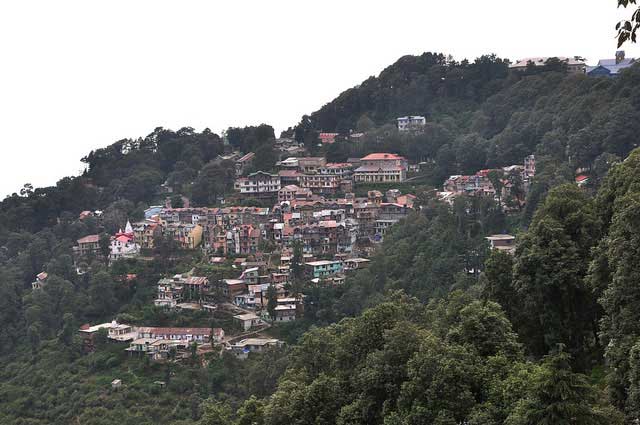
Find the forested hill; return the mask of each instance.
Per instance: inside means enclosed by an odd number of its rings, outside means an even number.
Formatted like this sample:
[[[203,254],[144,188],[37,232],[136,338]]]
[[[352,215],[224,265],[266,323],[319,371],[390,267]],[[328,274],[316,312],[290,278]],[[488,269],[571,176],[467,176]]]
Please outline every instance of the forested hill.
[[[419,56],[406,56],[373,77],[346,91],[314,113],[305,116],[291,132],[300,140],[312,141],[318,132],[365,132],[359,143],[334,144],[328,150],[329,159],[342,160],[369,151],[389,151],[402,154],[414,162],[433,161],[429,182],[437,186],[450,174],[475,172],[479,169],[520,163],[524,156],[535,153],[541,173],[554,182],[571,180],[577,168],[590,168],[599,178],[604,174],[613,157],[624,158],[636,145],[640,127],[640,70],[638,66],[625,70],[619,78],[597,78],[568,73],[560,63],[550,61],[548,65],[514,73],[508,71],[508,62],[495,56],[483,56],[473,61],[457,62],[440,54],[425,53]],[[404,115],[424,115],[428,121],[422,134],[404,135],[394,130],[396,118]]]
[[[314,128],[326,131],[346,132],[357,127],[358,120],[364,115],[378,125],[394,121],[396,117],[407,115],[424,115],[431,116],[438,113],[440,108],[445,105],[462,110],[473,107],[499,91],[504,85],[505,80],[508,76],[508,62],[495,56],[483,56],[471,63],[467,61],[457,62],[442,54],[426,52],[419,56],[405,56],[382,71],[378,77],[370,77],[359,85],[345,91],[332,101],[310,115],[311,122]]]
[[[224,156],[232,150],[256,153],[253,168],[273,168],[275,132],[267,125],[229,129],[224,136],[187,127],[175,131],[159,128],[143,138],[122,140],[86,155],[87,170],[81,176],[65,178],[54,187],[35,189],[29,186],[0,203],[0,424],[55,424],[304,425],[321,424],[440,425],[625,424],[640,421],[640,236],[640,149],[635,149],[640,131],[640,67],[632,67],[613,79],[570,75],[557,63],[516,74],[508,73],[507,62],[491,55],[459,64],[442,55],[426,53],[417,57],[407,56],[309,116],[288,133],[304,140],[306,148],[334,162],[373,151],[402,153],[413,163],[426,162],[425,185],[408,183],[416,193],[416,211],[388,231],[367,266],[337,285],[304,283],[299,289],[304,295],[304,313],[293,322],[270,328],[286,345],[241,361],[231,355],[209,352],[201,359],[195,351],[181,362],[159,364],[126,356],[125,345],[96,340],[96,351],[87,355],[76,330],[83,324],[113,320],[147,326],[232,327],[229,315],[167,311],[153,306],[159,278],[195,269],[215,282],[227,276],[200,251],[173,249],[162,241],[142,258],[105,262],[94,259],[88,272],[74,265],[73,241],[88,234],[116,232],[127,220],[141,218],[143,209],[166,198],[161,189],[165,183],[196,205],[212,206],[230,194],[236,167]],[[538,166],[524,212],[506,211],[491,197],[458,196],[452,204],[439,201],[432,190],[450,173],[471,173],[485,167],[517,164],[534,152]],[[485,236],[507,230],[517,235],[514,254],[489,250]],[[397,115],[426,115],[425,132],[400,134],[393,123]],[[343,139],[327,147],[317,147],[317,133],[324,130],[348,134],[350,129],[365,133],[359,141]],[[590,184],[579,188],[573,180],[578,168],[588,168]],[[34,292],[30,283],[42,270],[48,272],[47,285]],[[78,219],[79,211],[102,209],[101,219]],[[113,379],[123,379],[122,389],[111,388]]]

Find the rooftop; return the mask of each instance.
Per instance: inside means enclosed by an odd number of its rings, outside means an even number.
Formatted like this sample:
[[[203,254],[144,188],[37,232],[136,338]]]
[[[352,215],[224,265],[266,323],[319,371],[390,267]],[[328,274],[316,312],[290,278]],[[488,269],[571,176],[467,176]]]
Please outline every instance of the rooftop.
[[[362,161],[371,160],[403,160],[406,158],[390,153],[373,153],[361,158]]]
[[[309,265],[313,267],[327,265],[338,264],[341,262],[337,261],[323,260],[319,260],[317,261],[307,262],[306,265]]]
[[[78,245],[79,244],[90,243],[97,243],[99,240],[100,236],[96,234],[94,235],[88,235],[84,237],[77,240]]]

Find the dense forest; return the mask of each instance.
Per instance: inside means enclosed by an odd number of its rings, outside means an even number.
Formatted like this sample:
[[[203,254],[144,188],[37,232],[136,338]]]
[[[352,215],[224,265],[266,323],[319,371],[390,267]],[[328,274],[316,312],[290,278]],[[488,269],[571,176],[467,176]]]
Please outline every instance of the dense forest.
[[[375,151],[391,151],[426,165],[422,182],[414,188],[420,208],[391,230],[369,266],[337,287],[305,286],[305,317],[279,329],[287,345],[243,362],[226,355],[162,366],[127,357],[121,345],[101,341],[95,354],[83,354],[76,332],[81,324],[114,319],[167,326],[227,326],[224,317],[162,311],[149,306],[159,276],[198,267],[214,279],[220,276],[199,253],[169,256],[160,248],[147,261],[127,260],[107,266],[96,258],[90,273],[76,274],[71,247],[76,239],[89,233],[114,232],[129,219],[140,218],[145,207],[164,202],[163,184],[199,205],[216,205],[232,191],[235,164],[222,156],[232,150],[256,152],[255,170],[275,167],[274,129],[267,125],[228,129],[223,136],[186,127],[177,131],[158,128],[144,138],[122,140],[86,155],[83,175],[63,179],[54,187],[34,189],[29,185],[0,203],[0,423],[13,424],[386,424],[625,424],[640,420],[640,266],[638,262],[640,210],[640,150],[635,150],[640,127],[640,68],[633,67],[614,79],[570,75],[558,63],[517,74],[508,73],[507,62],[492,55],[461,63],[439,54],[428,53],[406,57],[309,115],[283,135],[300,139],[310,150],[337,161]],[[436,200],[433,190],[448,174],[474,172],[481,168],[517,164],[534,152],[540,164],[524,212],[507,216],[493,200],[460,196],[451,206]],[[489,250],[483,237],[506,230],[518,235],[515,255]],[[396,116],[424,114],[428,122],[423,134],[402,135],[393,126]],[[316,146],[319,131],[340,131],[342,139],[327,148]],[[50,278],[42,291],[32,292],[30,282],[44,269]],[[591,178],[588,186],[578,188],[573,181],[578,168],[588,169]],[[103,220],[77,220],[79,211],[102,209]],[[116,376],[128,384],[117,392],[108,385]],[[349,131],[365,133],[359,141],[350,140]],[[132,283],[122,280],[128,273],[138,276]]]

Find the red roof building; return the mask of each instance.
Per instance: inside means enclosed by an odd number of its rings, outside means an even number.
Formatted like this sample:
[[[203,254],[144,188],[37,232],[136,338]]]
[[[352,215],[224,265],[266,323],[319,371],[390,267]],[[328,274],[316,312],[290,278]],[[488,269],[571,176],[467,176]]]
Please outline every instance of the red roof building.
[[[320,140],[322,144],[331,144],[335,143],[335,138],[340,134],[338,133],[320,133],[319,136]]]

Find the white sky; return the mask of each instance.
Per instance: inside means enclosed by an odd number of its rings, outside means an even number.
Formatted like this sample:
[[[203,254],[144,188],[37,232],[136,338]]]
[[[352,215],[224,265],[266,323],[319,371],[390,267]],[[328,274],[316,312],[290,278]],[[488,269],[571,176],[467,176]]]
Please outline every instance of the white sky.
[[[80,158],[93,149],[103,147],[121,138],[145,136],[158,126],[175,129],[188,125],[198,130],[208,127],[217,132],[229,127],[263,123],[274,125],[277,133],[371,75],[375,75],[403,55],[434,51],[471,59],[489,52],[513,59],[531,56],[585,56],[590,63],[615,54],[615,23],[630,11],[616,10],[616,0],[479,0],[436,1],[317,0],[200,1],[130,0],[126,1],[8,0],[0,3],[0,197],[18,190],[26,181],[38,186],[54,184],[59,178],[80,172]],[[626,45],[627,56],[640,56],[638,46]]]

